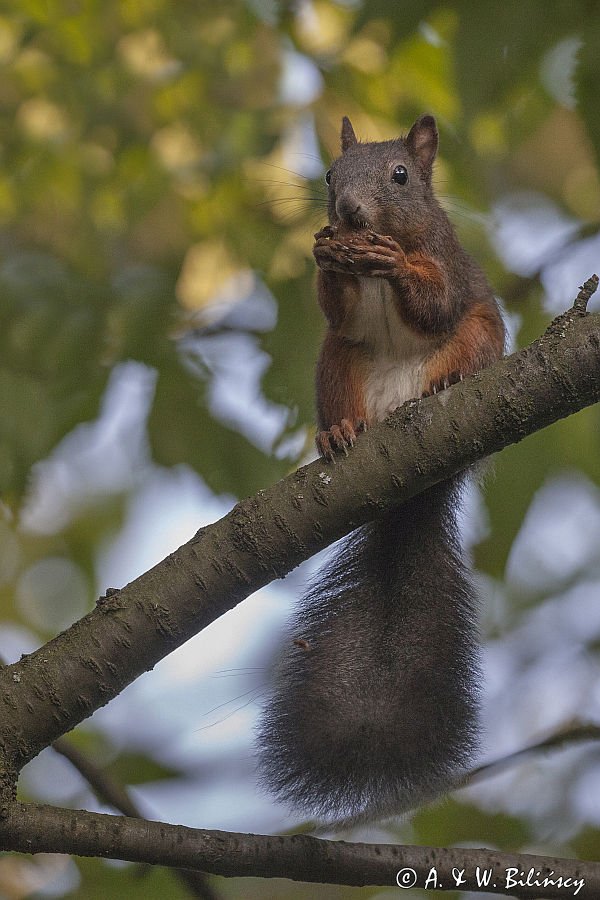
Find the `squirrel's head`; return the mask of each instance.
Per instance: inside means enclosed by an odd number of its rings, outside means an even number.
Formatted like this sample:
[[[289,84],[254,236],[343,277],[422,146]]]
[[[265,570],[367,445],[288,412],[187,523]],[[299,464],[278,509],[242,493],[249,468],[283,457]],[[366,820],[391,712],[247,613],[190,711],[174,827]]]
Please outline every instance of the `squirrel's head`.
[[[424,114],[414,124],[406,137],[384,142],[361,143],[357,138],[350,120],[345,116],[342,121],[341,138],[342,155],[334,161],[326,176],[329,194],[328,201],[329,219],[332,225],[351,229],[370,228],[396,237],[422,231],[437,207],[431,188],[432,168],[438,145],[438,133],[434,116]]]

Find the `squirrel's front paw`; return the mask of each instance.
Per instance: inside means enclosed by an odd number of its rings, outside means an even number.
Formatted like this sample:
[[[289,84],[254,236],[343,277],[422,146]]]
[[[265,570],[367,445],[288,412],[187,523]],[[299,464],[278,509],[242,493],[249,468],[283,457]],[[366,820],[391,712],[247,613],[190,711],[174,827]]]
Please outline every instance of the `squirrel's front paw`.
[[[365,236],[362,265],[362,274],[374,277],[393,277],[401,274],[406,267],[406,254],[396,240],[389,236],[382,235],[369,230]]]
[[[313,249],[313,254],[320,269],[345,274],[359,274],[354,272],[354,255],[349,244],[333,237],[336,231],[327,226],[315,235],[316,240]]]
[[[329,430],[324,430],[318,433],[316,439],[316,443],[319,455],[333,462],[336,452],[342,452],[347,455],[348,448],[354,446],[356,439],[358,433],[366,431],[367,427],[365,420],[359,419],[353,422],[348,419],[342,419],[339,425],[332,425]]]
[[[390,278],[401,274],[406,266],[406,256],[402,247],[392,238],[369,230],[337,236],[334,240],[324,238],[323,243],[329,247],[329,253],[335,255],[338,265],[344,266],[343,271],[362,276]]]
[[[316,234],[313,252],[318,265],[323,270],[359,276],[376,277],[393,277],[400,274],[406,268],[406,256],[399,244],[391,237],[380,235],[372,231],[347,231],[341,232],[331,226],[327,226]]]

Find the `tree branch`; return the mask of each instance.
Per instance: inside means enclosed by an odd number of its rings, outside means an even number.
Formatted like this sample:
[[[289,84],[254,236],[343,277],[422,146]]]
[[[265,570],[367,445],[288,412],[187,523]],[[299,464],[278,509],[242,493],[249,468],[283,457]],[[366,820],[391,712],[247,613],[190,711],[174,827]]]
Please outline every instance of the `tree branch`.
[[[395,846],[394,864],[398,868],[414,868],[418,879],[417,886],[425,885],[431,866],[435,865],[441,884],[448,884],[447,890],[456,890],[456,882],[452,877],[452,868],[469,869],[478,890],[484,890],[477,884],[476,869],[496,868],[496,884],[506,880],[506,869],[515,865],[526,874],[532,866],[537,873],[546,867],[565,877],[585,878],[589,889],[595,884],[586,867],[584,874],[569,860],[551,860],[524,854],[517,857],[496,854],[493,862],[488,850],[471,851],[462,861],[442,859],[440,850],[417,848],[424,855],[420,866],[415,868],[414,848]],[[162,825],[161,837],[149,840],[145,830],[143,840],[144,851],[135,848],[138,838],[130,831],[127,818],[111,818],[107,823],[104,815],[93,827],[94,841],[85,845],[75,844],[67,850],[77,855],[98,855],[108,827],[113,841],[116,827],[126,831],[117,858],[140,862],[139,857],[120,855],[147,852],[143,864],[171,865],[171,843],[180,841],[179,826]],[[196,869],[205,868],[201,861],[216,841],[236,842],[237,853],[246,852],[256,859],[257,841],[264,866],[272,877],[295,878],[288,854],[283,864],[277,861],[281,854],[281,845],[263,847],[266,837],[184,829],[185,843],[194,842],[195,849],[190,851]],[[472,770],[459,787],[465,787],[498,773],[531,754],[560,748],[568,744],[598,740],[600,728],[592,724],[576,723],[513,753]],[[125,789],[115,782],[68,741],[60,738],[52,747],[70,761],[90,784],[100,799],[129,817],[143,818]],[[31,832],[23,825],[23,833],[27,835],[27,847],[18,837],[19,845],[11,848],[25,852],[50,852],[45,836],[54,834],[69,815],[92,817],[92,813],[76,813],[44,807],[44,819],[39,821],[33,813],[34,823]],[[208,899],[217,897],[206,880],[204,873],[187,867],[174,870],[196,896]],[[314,866],[315,850],[308,859],[305,849],[292,840],[289,854],[299,853],[307,868],[300,880],[333,882],[330,876],[324,877],[321,868]],[[354,884],[354,869],[347,869],[345,854],[339,861],[339,878],[335,883]],[[319,856],[333,854],[337,859],[339,843],[319,841]],[[379,877],[388,872],[390,846],[378,847],[381,852]],[[360,848],[355,870],[364,873],[364,846],[372,854],[374,845],[341,845]],[[230,867],[217,874],[232,875],[259,874],[266,875],[265,871],[248,873],[244,863],[239,872]],[[532,893],[516,893],[518,897],[540,896],[539,891]],[[0,823],[0,842],[3,849],[7,848]],[[15,812],[19,817],[26,808],[29,814],[30,807],[20,807]],[[56,847],[66,847],[57,836]],[[555,896],[565,896],[565,889],[561,888]],[[459,851],[442,851],[456,855]],[[43,843],[35,850],[37,840]],[[287,866],[282,876],[281,865]],[[431,857],[431,863],[427,862],[427,852]],[[7,822],[6,827],[13,830],[13,826]],[[49,819],[55,822],[49,829]]]
[[[528,898],[565,896],[566,887],[583,898],[600,896],[600,864],[473,850],[386,846],[323,841],[304,835],[277,838],[203,831],[129,818],[19,804],[10,799],[17,768],[116,694],[134,678],[242,598],[391,505],[404,500],[508,444],[600,399],[600,316],[585,313],[586,303],[599,281],[594,276],[582,289],[571,311],[555,320],[540,340],[492,368],[425,401],[411,401],[365,436],[347,459],[334,466],[317,461],[239,505],[219,522],[200,531],[191,541],[127,587],[99,600],[97,609],[36,652],[0,670],[0,694],[3,702],[2,763],[0,783],[4,785],[0,846],[24,852],[68,852],[204,870],[215,874],[278,877],[335,883],[394,885],[400,869],[416,886],[450,890],[461,888]],[[488,884],[477,877],[477,870],[494,870]],[[437,883],[425,880],[437,872]]]
[[[457,890],[457,878],[461,872],[460,889],[528,898],[563,898],[574,895],[578,882],[584,881],[576,895],[581,900],[596,900],[600,895],[600,864],[524,854],[507,854],[485,849],[437,848],[325,841],[306,835],[281,836],[249,835],[194,829],[157,822],[16,803],[11,805],[4,823],[0,824],[0,840],[4,848],[30,853],[57,852],[86,856],[97,856],[196,869],[224,876],[277,877],[312,883],[397,886],[398,877],[404,886],[427,887],[445,891]],[[487,869],[492,871],[489,884],[480,882]]]
[[[115,781],[100,767],[94,763],[68,740],[58,739],[52,746],[53,750],[68,760],[71,764],[89,784],[97,798],[103,803],[114,808],[125,816],[135,818],[144,818],[124,787]]]
[[[555,320],[539,340],[488,369],[427,400],[409,402],[361,438],[357,447],[334,466],[318,460],[239,504],[219,522],[201,529],[190,541],[126,587],[100,599],[95,610],[35,652],[0,671],[3,728],[1,738],[5,784],[32,757],[122,691],[125,686],[220,615],[265,584],[286,574],[303,560],[381,512],[529,434],[600,400],[600,314],[586,314],[585,303],[598,284],[596,275],[585,284],[572,310]]]
[[[475,768],[466,774],[461,782],[457,787],[466,787],[492,777],[528,757],[534,754],[562,748],[568,745],[600,740],[600,726],[590,723],[582,723],[578,722],[568,727],[554,732],[536,742],[511,753]]]
[[[110,777],[105,770],[92,761],[69,741],[60,737],[52,746],[55,751],[69,761],[88,783],[100,801],[107,804],[128,817],[143,819],[143,815],[130,796],[126,788]],[[200,871],[179,868],[174,870],[177,876],[186,886],[193,896],[203,900],[219,900],[219,896],[210,885],[204,873]]]

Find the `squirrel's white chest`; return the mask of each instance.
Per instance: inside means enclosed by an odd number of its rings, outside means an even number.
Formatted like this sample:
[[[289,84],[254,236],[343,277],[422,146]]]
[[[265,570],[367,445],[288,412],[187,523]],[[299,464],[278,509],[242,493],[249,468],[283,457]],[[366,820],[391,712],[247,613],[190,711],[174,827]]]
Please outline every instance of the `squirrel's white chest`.
[[[424,389],[424,364],[432,349],[431,340],[421,336],[403,322],[396,310],[390,285],[385,279],[360,277],[360,295],[348,335],[350,339],[363,344],[369,358],[368,371],[364,386],[367,415],[371,421],[380,421],[408,399],[420,397]]]

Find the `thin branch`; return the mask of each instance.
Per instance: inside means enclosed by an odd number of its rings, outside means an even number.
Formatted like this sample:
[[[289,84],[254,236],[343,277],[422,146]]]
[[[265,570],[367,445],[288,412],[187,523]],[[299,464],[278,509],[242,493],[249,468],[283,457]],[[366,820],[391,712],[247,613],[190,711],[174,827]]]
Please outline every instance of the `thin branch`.
[[[540,340],[490,368],[426,400],[408,402],[384,422],[362,436],[353,452],[333,466],[318,460],[238,505],[222,520],[199,531],[189,542],[122,590],[101,599],[95,610],[37,651],[0,670],[3,723],[1,742],[6,767],[17,769],[52,742],[117,695],[129,683],[238,602],[277,577],[282,577],[301,561],[385,510],[535,431],[600,399],[600,315],[585,314],[585,302],[598,283],[595,277],[585,284],[573,308],[554,321]]]
[[[224,876],[278,877],[313,883],[396,886],[436,889],[443,892],[460,889],[527,898],[562,898],[575,895],[582,900],[596,900],[600,895],[600,864],[596,863],[477,849],[384,845],[321,840],[308,835],[272,836],[225,833],[93,813],[14,803],[10,805],[5,822],[0,825],[0,839],[5,848],[29,853],[58,852],[86,856],[98,856],[98,845],[103,847],[102,856],[133,861],[198,869]]]
[[[465,776],[459,787],[466,787],[480,782],[499,773],[530,756],[539,753],[562,748],[568,745],[584,742],[600,740],[600,725],[579,723],[557,731],[534,743],[505,756],[497,759],[473,769]]]
[[[585,314],[587,310],[587,306],[590,299],[598,287],[599,279],[597,275],[593,275],[584,285],[582,285],[573,305],[573,309],[580,314]]]
[[[68,760],[88,783],[100,801],[112,807],[127,817],[144,819],[144,816],[132,799],[126,789],[92,761],[69,741],[61,737],[52,746],[54,750]],[[193,895],[201,900],[219,900],[219,896],[212,888],[203,872],[181,868],[177,868],[174,873],[183,882]]]
[[[51,745],[55,751],[68,760],[89,784],[97,798],[103,803],[114,808],[125,816],[135,818],[144,818],[136,805],[125,788],[109,776],[106,771],[94,763],[68,740],[59,739]]]

